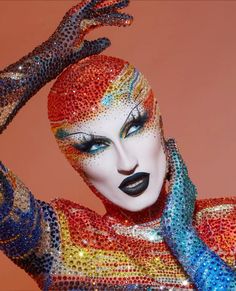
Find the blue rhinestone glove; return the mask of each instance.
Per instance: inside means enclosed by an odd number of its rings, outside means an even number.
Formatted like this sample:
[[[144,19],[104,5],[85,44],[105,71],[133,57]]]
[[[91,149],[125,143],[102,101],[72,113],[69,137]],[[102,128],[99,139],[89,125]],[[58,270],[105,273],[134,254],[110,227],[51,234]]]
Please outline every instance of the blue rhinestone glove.
[[[208,291],[219,291],[217,290],[231,291],[236,290],[236,272],[225,263],[217,254],[210,250],[208,246],[202,241],[192,224],[193,215],[197,191],[188,175],[188,171],[173,139],[169,139],[166,144],[167,148],[170,168],[170,179],[169,192],[161,223],[162,223],[163,235],[165,240],[172,252],[176,257],[197,288],[199,290]]]

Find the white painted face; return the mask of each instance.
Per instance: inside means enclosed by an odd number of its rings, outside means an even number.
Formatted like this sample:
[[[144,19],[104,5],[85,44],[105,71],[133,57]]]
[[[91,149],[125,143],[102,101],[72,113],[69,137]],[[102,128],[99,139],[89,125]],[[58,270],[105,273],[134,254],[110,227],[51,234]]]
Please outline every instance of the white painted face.
[[[129,102],[120,100],[116,106],[111,106],[95,118],[90,120],[71,125],[65,129],[64,134],[68,144],[78,151],[78,156],[71,161],[73,167],[83,172],[90,183],[104,196],[110,201],[124,209],[135,212],[146,208],[155,203],[159,196],[165,178],[167,165],[165,153],[163,147],[161,132],[159,122],[159,113],[156,107],[156,103],[150,90],[149,94],[144,98],[131,99]]]

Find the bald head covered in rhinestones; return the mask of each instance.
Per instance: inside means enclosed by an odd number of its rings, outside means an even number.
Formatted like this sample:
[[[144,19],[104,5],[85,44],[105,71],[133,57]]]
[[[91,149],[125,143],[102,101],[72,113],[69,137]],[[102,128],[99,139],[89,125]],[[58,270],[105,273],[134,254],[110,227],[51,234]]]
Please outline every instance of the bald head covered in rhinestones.
[[[117,58],[100,55],[96,55],[85,59],[65,70],[52,87],[48,100],[48,112],[52,130],[62,151],[72,165],[86,180],[91,187],[104,198],[121,207],[131,211],[139,211],[155,203],[161,190],[166,172],[166,160],[163,139],[160,112],[150,86],[144,76],[129,63]]]

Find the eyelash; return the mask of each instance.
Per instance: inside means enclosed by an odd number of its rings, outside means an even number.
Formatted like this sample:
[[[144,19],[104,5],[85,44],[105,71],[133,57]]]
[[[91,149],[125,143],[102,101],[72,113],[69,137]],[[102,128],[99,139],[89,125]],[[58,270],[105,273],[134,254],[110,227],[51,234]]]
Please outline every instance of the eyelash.
[[[126,125],[124,132],[125,133],[121,135],[125,138],[126,138],[130,136],[134,135],[140,132],[141,128],[142,129],[148,118],[148,115],[146,111],[142,116],[139,111],[138,109],[138,115],[136,118],[133,114],[132,116],[132,120]],[[138,126],[139,128],[133,132],[132,133],[128,133],[128,131],[134,126]]]
[[[101,139],[94,138],[92,135],[91,138],[88,140],[85,139],[85,142],[78,144],[73,144],[74,148],[75,148],[84,153],[89,153],[93,154],[97,152],[98,151],[104,150],[110,143],[108,141]],[[98,144],[103,145],[105,146],[97,150],[92,150],[91,152],[91,148],[95,145],[100,145]]]
[[[92,135],[91,135],[90,139],[88,139],[84,138],[85,141],[79,144],[77,143],[73,144],[73,147],[83,153],[94,154],[98,152],[101,152],[107,148],[110,144],[111,143],[107,140],[96,138]],[[122,132],[122,137],[125,138],[138,134],[145,124],[148,118],[148,114],[145,112],[142,116],[138,110],[138,116],[136,116],[132,115],[132,120],[129,121],[126,125]],[[133,126],[137,126],[140,127],[136,130],[130,133],[128,133],[129,131]],[[91,148],[96,145],[103,145],[103,146],[97,149],[93,150],[91,150]]]

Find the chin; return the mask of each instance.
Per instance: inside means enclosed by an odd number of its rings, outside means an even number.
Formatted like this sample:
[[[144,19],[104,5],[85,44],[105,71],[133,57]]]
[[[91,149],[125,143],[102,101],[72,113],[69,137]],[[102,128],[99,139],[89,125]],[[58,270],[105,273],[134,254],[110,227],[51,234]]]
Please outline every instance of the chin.
[[[152,198],[150,194],[151,193],[143,193],[143,195],[141,195],[138,197],[132,197],[132,200],[128,202],[127,200],[125,204],[125,206],[123,203],[119,205],[117,205],[124,209],[133,212],[138,212],[143,210],[153,205],[157,200],[159,196],[159,192],[158,195],[152,195]]]

